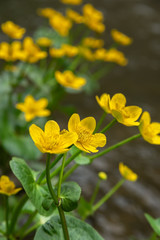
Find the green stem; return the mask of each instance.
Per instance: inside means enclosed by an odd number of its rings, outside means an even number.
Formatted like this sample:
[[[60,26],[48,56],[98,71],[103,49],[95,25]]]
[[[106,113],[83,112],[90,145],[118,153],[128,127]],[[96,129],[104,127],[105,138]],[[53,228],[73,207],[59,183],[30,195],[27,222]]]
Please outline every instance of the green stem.
[[[9,210],[8,197],[7,195],[3,197],[5,197],[5,214],[6,228],[6,233],[7,239],[9,239],[8,236],[8,230],[9,224],[8,224]]]
[[[62,181],[64,168],[65,166],[66,154],[64,154],[63,161],[62,162],[60,174],[59,178],[58,187],[57,193],[58,199],[60,198],[61,188]]]
[[[65,181],[72,173],[73,172],[80,166],[77,164],[73,165],[64,175],[62,181]]]
[[[9,234],[13,232],[15,225],[17,222],[17,220],[20,214],[22,208],[28,199],[28,196],[26,195],[24,195],[19,201],[13,211],[13,212],[10,223],[9,228]]]
[[[92,211],[93,214],[99,207],[102,207],[100,206],[104,204],[104,202],[105,202],[118,190],[125,181],[125,180],[123,177],[108,193],[103,197],[102,198],[102,199],[97,202],[93,207],[92,209],[93,213]]]
[[[99,179],[97,182],[96,186],[90,201],[90,203],[92,206],[94,202],[98,193],[100,185],[101,180]]]
[[[101,133],[104,133],[110,128],[118,121],[114,118],[108,125],[101,130]]]
[[[51,195],[54,201],[54,202],[58,209],[61,221],[64,237],[65,240],[69,240],[69,235],[66,222],[65,216],[63,211],[60,205],[59,204],[59,200],[55,193],[54,192],[53,188],[52,187],[50,175],[50,159],[51,155],[49,154],[47,154],[46,170],[46,176],[48,188]]]
[[[140,132],[139,134],[137,134],[124,140],[123,140],[112,146],[99,153],[92,156],[90,158],[91,163],[92,163],[94,159],[104,155],[105,154],[123,145],[131,141],[140,137],[141,137],[141,136]]]
[[[104,111],[100,119],[97,124],[96,128],[94,132],[97,132],[102,124],[103,122],[106,117],[107,113],[105,112]]]
[[[50,177],[50,160],[51,156],[48,152],[47,156],[46,169],[46,178],[49,191],[56,205],[58,206],[59,202],[57,197],[52,187],[52,185]]]
[[[67,160],[65,163],[65,167],[76,157],[81,153],[81,150],[79,150],[75,153],[69,158]],[[57,175],[60,171],[61,170],[61,166],[59,167],[55,170],[55,171],[51,173],[50,177],[52,178]],[[46,183],[46,179],[44,179],[41,183],[41,184],[45,184]]]
[[[50,165],[50,169],[52,169],[58,162],[61,158],[62,158],[63,154],[59,154],[56,158]],[[44,178],[46,174],[46,170],[44,170],[39,177],[38,181],[37,179],[37,184],[40,184]]]

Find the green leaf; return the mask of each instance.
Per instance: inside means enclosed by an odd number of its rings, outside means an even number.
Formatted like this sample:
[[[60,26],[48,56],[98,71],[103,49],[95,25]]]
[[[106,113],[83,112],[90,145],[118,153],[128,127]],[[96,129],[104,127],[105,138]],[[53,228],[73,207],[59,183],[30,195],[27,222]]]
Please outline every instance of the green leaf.
[[[149,214],[145,214],[145,216],[147,220],[151,226],[158,236],[160,236],[160,218],[155,219],[150,216]]]
[[[61,200],[61,205],[63,210],[67,212],[71,211],[77,208],[79,197],[80,199],[81,190],[80,186],[75,182],[65,182],[67,183],[63,183],[61,187],[61,196],[60,194]]]
[[[49,194],[49,193],[46,188],[39,185],[35,182],[35,176],[33,172],[23,159],[17,158],[14,157],[10,162],[10,166],[13,172],[17,178],[18,178],[22,185],[25,191],[29,198],[32,203],[36,208],[41,215],[48,216],[52,213],[56,206],[52,205],[47,212],[42,205],[44,199],[48,198]]]
[[[85,165],[90,164],[90,160],[89,157],[85,156],[81,154],[80,154],[73,160],[79,165]]]
[[[93,228],[88,224],[72,216],[68,215],[66,215],[66,220],[70,238],[70,240],[105,240],[96,232],[97,231]],[[60,221],[59,216],[53,216],[52,218],[39,228],[35,235],[34,240],[54,240],[52,239],[59,240],[64,240],[64,238],[62,230],[62,226]]]

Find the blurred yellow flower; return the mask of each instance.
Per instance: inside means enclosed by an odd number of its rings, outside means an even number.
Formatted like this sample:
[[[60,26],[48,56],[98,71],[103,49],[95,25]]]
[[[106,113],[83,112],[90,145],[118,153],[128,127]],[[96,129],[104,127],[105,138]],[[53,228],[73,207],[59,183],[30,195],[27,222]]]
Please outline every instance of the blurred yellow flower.
[[[10,180],[8,176],[2,175],[0,178],[0,194],[3,194],[8,196],[13,195],[19,192],[22,188],[16,188],[14,182]]]
[[[17,41],[14,41],[10,44],[6,42],[2,42],[0,45],[0,59],[2,59],[6,61],[11,62],[19,60],[25,60],[26,56],[26,52],[22,49],[22,45],[21,42]]]
[[[60,71],[56,71],[55,73],[55,77],[58,83],[65,87],[68,87],[73,89],[78,90],[83,86],[86,84],[86,80],[84,78],[75,76],[72,71],[68,70],[67,70],[62,73]]]
[[[107,180],[107,174],[106,173],[101,171],[101,172],[98,173],[99,178],[102,180]]]
[[[111,35],[114,41],[122,45],[130,45],[132,42],[133,41],[132,38],[131,38],[115,29],[112,29],[111,31]]]
[[[18,103],[16,104],[16,108],[20,110],[25,113],[25,120],[28,122],[35,118],[36,117],[43,117],[48,116],[52,113],[49,110],[45,109],[48,104],[48,100],[46,98],[42,98],[36,101],[31,95],[25,96],[24,103]]]
[[[126,66],[128,62],[128,60],[127,60],[122,52],[117,50],[118,49],[112,48],[110,49],[106,52],[105,58],[104,56],[104,61],[110,62],[114,62],[122,66]]]
[[[150,115],[146,110],[142,115],[140,121],[139,130],[141,134],[144,139],[145,140],[150,143],[153,144],[155,144],[160,145],[160,123],[156,122],[152,122],[151,124],[151,119]]]
[[[88,117],[82,120],[80,120],[80,118],[78,114],[73,114],[70,118],[68,124],[68,128],[69,132],[76,132],[78,136],[78,138],[74,145],[81,150],[89,153],[92,152],[98,152],[97,147],[104,147],[106,143],[106,137],[104,134],[100,133],[93,134],[94,131],[96,127],[96,120],[92,117]]]
[[[96,32],[101,33],[105,31],[105,25],[102,23],[103,19],[103,14],[92,6],[91,4],[86,4],[83,6],[83,10],[84,22],[89,28]]]
[[[26,37],[23,42],[23,48],[26,54],[26,57],[24,61],[26,61],[30,63],[34,63],[40,60],[41,59],[43,59],[47,57],[47,52],[43,51],[40,51],[42,50],[38,47],[39,46],[35,44],[32,38],[28,37]]]
[[[50,24],[54,30],[58,32],[60,35],[65,37],[66,36],[70,33],[69,32],[70,28],[71,30],[72,24],[71,20],[65,17],[62,14],[58,13],[60,14],[55,14],[52,18],[51,16],[49,23],[50,21]]]
[[[62,44],[61,47],[64,52],[65,56],[72,57],[76,56],[77,55],[79,51],[78,47],[67,44]]]
[[[60,0],[61,2],[65,4],[78,5],[82,3],[82,0]]]
[[[66,12],[66,16],[71,20],[76,23],[80,24],[84,22],[84,20],[83,16],[82,16],[78,13],[75,11],[71,9],[67,9]]]
[[[107,51],[107,50],[103,48],[101,48],[97,49],[94,53],[94,56],[96,60],[103,60],[104,61],[106,57]]]
[[[38,38],[36,41],[37,44],[42,47],[50,47],[52,44],[52,40],[46,37],[40,37],[42,38]]]
[[[38,9],[37,12],[39,13],[37,14],[46,18],[50,18],[54,16],[55,12],[56,13],[58,12],[52,8],[41,8],[43,9]]]
[[[8,21],[6,22],[2,24],[1,23],[1,28],[3,32],[11,38],[16,39],[21,39],[26,31],[24,28],[22,28],[19,26],[15,24],[11,21]]]
[[[104,41],[102,39],[98,39],[90,37],[86,37],[88,38],[84,38],[82,42],[82,43],[85,47],[96,48],[102,48],[104,44]]]
[[[79,46],[79,54],[89,61],[95,61],[94,53],[88,48],[81,46]]]
[[[140,107],[136,106],[127,106],[126,108],[126,99],[124,95],[120,93],[116,93],[110,100],[110,95],[108,94],[103,94],[99,99],[96,95],[96,99],[98,103],[106,113],[111,113],[114,118],[119,122],[127,126],[138,126],[139,124],[139,122],[137,121],[140,116],[142,112],[142,110]]]
[[[57,58],[60,58],[64,56],[65,54],[65,53],[64,49],[59,48],[61,49],[50,48],[50,51],[49,49],[50,56]]]
[[[30,135],[36,146],[42,153],[46,153],[55,154],[64,153],[68,151],[70,146],[76,142],[77,138],[77,134],[72,132],[73,133],[66,131],[68,130],[62,130],[60,133],[60,128],[56,121],[50,120],[45,125],[44,131],[40,128],[34,124],[31,125],[29,129]]]
[[[120,173],[124,179],[125,178],[127,180],[132,181],[136,181],[138,177],[139,176],[135,173],[125,165],[122,163],[119,164],[119,169]]]

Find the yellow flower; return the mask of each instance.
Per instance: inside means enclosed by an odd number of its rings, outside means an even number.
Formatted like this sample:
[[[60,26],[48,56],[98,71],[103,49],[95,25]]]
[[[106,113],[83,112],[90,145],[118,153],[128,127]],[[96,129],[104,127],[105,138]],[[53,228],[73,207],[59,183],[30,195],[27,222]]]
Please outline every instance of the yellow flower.
[[[52,40],[48,38],[44,37],[40,37],[42,38],[38,38],[36,41],[37,44],[42,47],[50,47],[52,44]]]
[[[40,60],[41,59],[43,59],[47,57],[47,52],[43,51],[40,51],[42,50],[38,47],[39,46],[35,44],[32,38],[28,37],[26,37],[23,42],[23,48],[26,54],[26,57],[24,61],[26,61],[30,63],[34,63]]]
[[[150,115],[146,110],[142,115],[140,121],[139,130],[141,134],[144,139],[145,140],[150,143],[153,144],[155,144],[160,145],[160,123],[156,122],[152,122],[151,124],[151,119]]]
[[[96,95],[96,99],[100,107],[107,113],[111,113],[110,104],[110,95],[105,93],[101,95],[100,98],[97,96]]]
[[[55,77],[59,84],[61,84],[63,86],[78,90],[83,86],[86,84],[86,80],[84,78],[80,77],[76,77],[73,73],[72,71],[68,70],[67,70],[62,73],[58,71],[55,72]]]
[[[68,124],[68,125],[69,132],[76,132],[78,136],[78,138],[74,145],[81,150],[89,153],[92,152],[98,152],[97,147],[101,147],[105,146],[106,142],[106,137],[104,134],[100,133],[93,134],[94,131],[96,127],[96,122],[94,118],[92,117],[88,117],[80,121],[80,118],[78,114],[73,114],[70,118]]]
[[[60,128],[56,121],[50,120],[45,125],[44,131],[40,128],[34,124],[31,125],[29,129],[30,135],[36,146],[42,153],[46,153],[55,154],[64,153],[68,151],[70,146],[76,142],[77,138],[77,134],[75,133],[71,133],[66,130],[62,130],[60,133]]]
[[[42,16],[46,18],[50,18],[53,17],[54,14],[58,12],[57,11],[51,8],[41,8],[43,9],[38,9],[37,13],[38,11],[38,15]]]
[[[94,53],[94,56],[96,60],[105,60],[107,52],[107,50],[103,48],[99,48],[101,49],[97,49]]]
[[[26,30],[15,24],[11,21],[6,21],[8,22],[3,23],[1,26],[2,31],[10,37],[14,39],[21,39],[23,36]]]
[[[2,59],[6,61],[11,62],[19,60],[23,60],[22,61],[26,58],[26,53],[23,49],[22,51],[22,46],[21,42],[17,41],[14,41],[10,44],[6,42],[2,42],[0,45],[0,59]]]
[[[101,39],[97,39],[90,37],[86,37],[88,38],[84,38],[82,43],[83,43],[84,46],[92,48],[99,48],[103,47],[104,43],[105,42]]]
[[[114,116],[117,121],[127,126],[137,126],[139,125],[139,121],[138,123],[137,120],[141,114],[142,113],[142,109],[140,107],[136,106],[127,106],[126,108],[126,99],[124,95],[120,93],[113,95],[112,99],[110,99],[110,95],[108,94],[103,94],[99,99],[96,95],[96,99],[98,103],[102,108],[105,112],[110,113]]]
[[[49,52],[52,57],[59,58],[63,57],[65,54],[65,53],[64,49],[60,49],[62,48],[58,49],[52,48],[49,50]]]
[[[82,16],[78,13],[77,12],[72,10],[73,9],[67,9],[66,11],[66,15],[68,18],[76,23],[80,24],[84,22],[84,20],[83,16]]]
[[[10,180],[8,176],[2,175],[0,178],[0,194],[3,194],[8,196],[13,195],[19,192],[22,188],[15,188],[15,186],[14,182]]]
[[[98,175],[101,180],[106,180],[107,178],[107,174],[104,172],[99,172]]]
[[[64,52],[65,55],[69,57],[73,57],[77,55],[79,51],[78,47],[67,44],[62,44],[62,46],[61,47]]]
[[[79,54],[83,56],[83,57],[89,61],[95,61],[94,53],[88,48],[84,47],[81,47],[80,45],[79,50]]]
[[[120,163],[119,166],[119,170],[122,176],[127,180],[132,181],[136,181],[138,177],[139,176],[135,173],[125,165],[122,163]]]
[[[65,4],[78,5],[82,3],[82,0],[60,0],[61,2]]]
[[[60,14],[56,14],[51,18],[50,19],[50,24],[54,30],[58,32],[61,36],[65,36],[64,37],[68,35],[69,31],[70,30],[72,26],[72,22],[67,18],[63,16],[63,15],[59,13]]]
[[[115,29],[112,29],[111,31],[111,35],[115,42],[116,42],[122,45],[130,45],[132,42],[133,41],[132,38],[129,37]]]
[[[20,103],[16,104],[16,108],[20,110],[25,113],[25,120],[28,122],[32,120],[33,119],[38,116],[39,117],[43,117],[48,116],[50,115],[50,111],[46,109],[45,109],[48,104],[48,100],[46,98],[42,98],[36,101],[31,95],[29,95],[25,97],[24,103]]]
[[[114,62],[122,66],[126,66],[128,62],[128,60],[127,60],[122,52],[117,50],[118,49],[112,48],[108,50],[105,55],[104,60],[105,61],[110,62]]]

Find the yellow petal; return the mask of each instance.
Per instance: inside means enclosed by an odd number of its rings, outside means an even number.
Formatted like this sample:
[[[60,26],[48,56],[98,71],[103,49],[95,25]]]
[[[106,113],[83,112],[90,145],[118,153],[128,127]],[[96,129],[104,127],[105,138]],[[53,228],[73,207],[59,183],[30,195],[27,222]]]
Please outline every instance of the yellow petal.
[[[71,132],[76,132],[77,130],[77,126],[80,122],[80,118],[78,114],[74,113],[76,114],[73,114],[70,118],[68,122],[68,130]]]
[[[60,141],[59,139],[60,143],[60,147],[63,148],[67,148],[76,142],[78,138],[78,135],[74,132],[65,132],[67,133],[62,133],[64,134],[60,135]]]
[[[28,105],[33,104],[35,103],[35,99],[30,95],[29,95],[25,97],[25,101]]]
[[[36,115],[40,117],[42,117],[49,116],[51,113],[51,111],[46,109],[42,109],[44,110],[39,110]]]
[[[37,115],[37,113],[36,115],[33,111],[33,113],[27,112],[25,114],[25,120],[28,122],[35,118]]]
[[[107,140],[105,135],[101,133],[97,133],[93,135],[92,138],[91,145],[93,145],[95,147],[103,147],[107,144],[106,143]]]
[[[125,107],[124,110],[129,117],[130,118],[134,121],[136,121],[138,119],[142,112],[142,108],[141,108],[137,106],[127,106],[129,107]]]
[[[44,140],[43,135],[44,137],[44,133],[43,130],[34,124],[32,124],[29,128],[29,132],[31,137],[35,144],[37,144],[41,146],[41,145]]]
[[[110,106],[110,95],[105,93],[103,94],[102,94],[100,98],[97,96],[96,95],[96,99],[98,103],[105,112],[110,113],[111,113]]]
[[[45,125],[45,131],[44,129],[45,135],[45,136],[49,137],[50,136],[54,137],[53,136],[58,134],[59,136],[60,132],[60,128],[58,124],[56,124],[58,123],[52,120],[49,120]]]
[[[81,150],[86,152],[89,153],[91,152],[86,148],[79,142],[76,142],[74,145]]]
[[[17,103],[16,106],[16,108],[24,112],[25,112],[26,108],[24,104],[25,103]]]
[[[80,122],[80,125],[85,129],[92,134],[94,132],[96,125],[96,120],[92,117],[88,117],[84,119]]]
[[[112,97],[110,104],[111,109],[118,110],[123,109],[121,108],[125,107],[126,103],[126,99],[124,95],[120,93],[116,94]]]
[[[48,104],[48,100],[46,98],[42,98],[40,99],[36,102],[37,108],[45,108]]]

